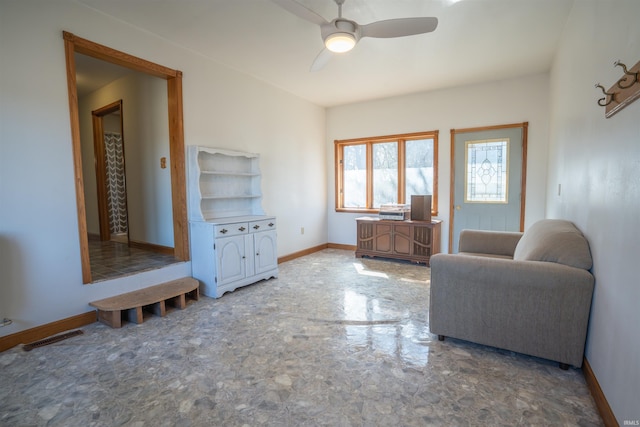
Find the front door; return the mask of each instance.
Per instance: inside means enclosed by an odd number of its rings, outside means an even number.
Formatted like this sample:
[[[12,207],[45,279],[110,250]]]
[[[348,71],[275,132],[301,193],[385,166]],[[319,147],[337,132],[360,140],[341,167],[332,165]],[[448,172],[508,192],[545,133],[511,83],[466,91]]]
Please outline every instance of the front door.
[[[528,122],[511,125],[494,126],[483,128],[451,130],[452,151],[451,170],[451,186],[452,190],[449,235],[449,253],[457,253],[460,230],[467,229],[510,231],[522,231],[524,224],[525,183],[526,175],[526,147]]]

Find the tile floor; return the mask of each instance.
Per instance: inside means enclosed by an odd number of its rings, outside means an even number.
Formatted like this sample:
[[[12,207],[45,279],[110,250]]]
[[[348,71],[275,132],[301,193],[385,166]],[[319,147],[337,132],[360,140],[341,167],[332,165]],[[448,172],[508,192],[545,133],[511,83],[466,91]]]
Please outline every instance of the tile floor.
[[[139,272],[158,268],[178,261],[171,255],[156,253],[133,247],[129,247],[126,243],[114,241],[103,241],[89,238],[89,248],[90,262],[93,282],[111,279],[118,277],[130,275]]]
[[[84,334],[25,353],[19,346],[0,354],[0,426],[374,426],[598,426],[602,424],[580,369],[559,370],[557,363],[451,339],[439,343],[428,327],[429,271],[427,267],[388,261],[354,258],[353,252],[329,249],[281,264],[279,277],[236,290],[216,300],[205,297],[163,317],[149,317],[141,325],[129,324],[115,330],[98,323],[83,328]]]

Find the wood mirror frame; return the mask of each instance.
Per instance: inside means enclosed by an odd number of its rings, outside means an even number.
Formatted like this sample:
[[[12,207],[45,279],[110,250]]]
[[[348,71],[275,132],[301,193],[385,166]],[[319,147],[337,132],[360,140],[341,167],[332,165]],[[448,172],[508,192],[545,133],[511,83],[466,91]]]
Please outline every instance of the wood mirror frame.
[[[182,72],[165,67],[76,36],[63,30],[65,50],[72,144],[77,205],[78,227],[81,253],[82,279],[84,284],[91,283],[92,279],[90,262],[82,165],[79,115],[74,53],[79,53],[167,80],[168,101],[170,162],[171,168],[171,183],[174,241],[174,257],[180,261],[189,261],[189,245],[186,200],[185,161],[183,122],[182,79]]]

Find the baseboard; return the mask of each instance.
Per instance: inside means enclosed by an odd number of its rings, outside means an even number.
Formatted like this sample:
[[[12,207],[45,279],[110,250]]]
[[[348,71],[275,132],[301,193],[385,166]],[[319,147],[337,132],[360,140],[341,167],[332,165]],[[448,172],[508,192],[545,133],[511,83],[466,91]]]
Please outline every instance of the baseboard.
[[[327,246],[327,247],[332,249],[349,250],[355,251],[357,248],[357,246],[353,245],[349,245],[332,243],[328,243]]]
[[[323,244],[317,246],[300,251],[287,255],[278,258],[278,264],[285,262],[320,251],[329,247],[327,244]]]
[[[93,323],[97,321],[97,315],[95,310],[57,321],[5,336],[0,338],[0,352],[7,350],[20,344],[25,344],[40,340],[65,331],[78,328]]]
[[[608,427],[620,427],[613,413],[591,367],[587,359],[584,357],[582,370],[588,387],[595,402],[596,406],[605,426]]]
[[[287,255],[278,258],[278,264],[289,261],[304,256],[320,251],[324,249],[332,249],[351,250],[356,251],[356,245],[347,245],[331,243],[327,243],[310,248]]]
[[[132,247],[145,250],[152,252],[168,255],[174,255],[174,248],[150,243],[130,240],[129,242],[129,246]]]

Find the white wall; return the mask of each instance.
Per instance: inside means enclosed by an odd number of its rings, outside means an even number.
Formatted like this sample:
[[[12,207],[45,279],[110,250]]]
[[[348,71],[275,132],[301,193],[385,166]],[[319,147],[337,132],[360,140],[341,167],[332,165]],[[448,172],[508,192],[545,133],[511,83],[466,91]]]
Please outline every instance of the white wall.
[[[88,285],[82,285],[64,49],[62,30],[183,72],[185,143],[256,152],[262,154],[264,209],[278,218],[278,255],[282,256],[326,243],[325,113],[324,109],[234,71],[70,0],[48,1],[0,1],[0,156],[0,318],[7,317],[14,321],[12,325],[0,328],[0,337],[88,311],[87,302],[191,274],[189,262],[120,279]],[[300,235],[300,226],[305,226],[305,235]]]
[[[546,184],[546,168],[548,141],[549,74],[538,74],[511,80],[402,96],[376,101],[330,108],[327,112],[327,140],[326,149],[329,198],[328,211],[328,240],[332,243],[356,245],[355,219],[362,214],[335,213],[334,140],[424,131],[439,130],[438,218],[443,220],[442,231],[442,252],[448,251],[450,168],[450,129],[529,122],[527,186],[527,198],[525,212],[525,227],[544,217]]]
[[[575,2],[551,74],[551,119],[547,216],[570,219],[583,231],[590,242],[594,263],[593,271],[596,281],[587,342],[586,356],[620,425],[626,420],[640,422],[640,308],[640,289],[637,264],[640,251],[640,109],[640,100],[608,119],[604,118],[604,108],[597,105],[597,100],[604,95],[593,87],[598,81],[608,90],[622,75],[622,69],[612,65],[618,59],[630,67],[640,60],[640,3],[636,0],[581,0]],[[562,189],[558,196],[558,184]]]

